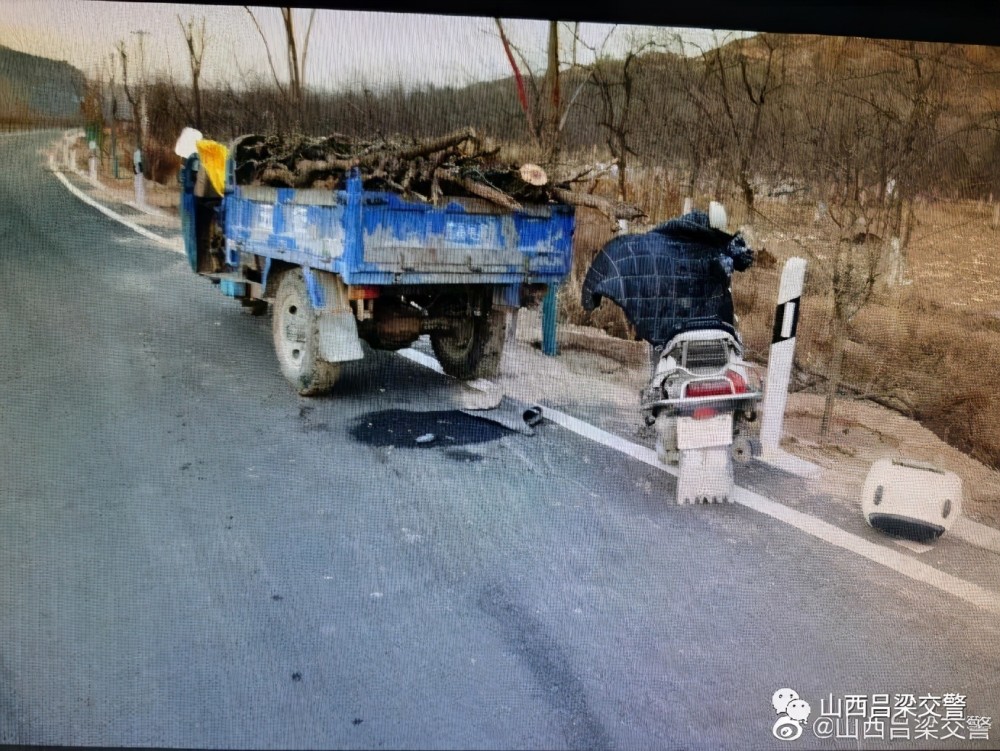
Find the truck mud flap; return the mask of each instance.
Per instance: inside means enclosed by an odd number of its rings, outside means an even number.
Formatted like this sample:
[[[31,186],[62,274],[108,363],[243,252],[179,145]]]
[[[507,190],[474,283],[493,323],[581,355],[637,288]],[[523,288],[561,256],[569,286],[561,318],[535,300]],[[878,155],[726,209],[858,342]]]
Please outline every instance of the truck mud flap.
[[[364,357],[357,331],[357,325],[354,315],[350,309],[345,310],[321,311],[317,321],[320,357],[327,362],[339,362],[359,360]]]

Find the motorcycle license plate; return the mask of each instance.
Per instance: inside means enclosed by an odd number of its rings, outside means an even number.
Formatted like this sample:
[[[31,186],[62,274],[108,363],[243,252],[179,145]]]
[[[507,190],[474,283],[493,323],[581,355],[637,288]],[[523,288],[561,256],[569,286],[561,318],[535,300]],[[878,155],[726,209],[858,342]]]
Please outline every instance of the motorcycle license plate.
[[[677,444],[678,450],[697,449],[718,446],[731,445],[733,438],[733,418],[732,413],[727,412],[703,419],[696,419],[682,416],[677,418]]]

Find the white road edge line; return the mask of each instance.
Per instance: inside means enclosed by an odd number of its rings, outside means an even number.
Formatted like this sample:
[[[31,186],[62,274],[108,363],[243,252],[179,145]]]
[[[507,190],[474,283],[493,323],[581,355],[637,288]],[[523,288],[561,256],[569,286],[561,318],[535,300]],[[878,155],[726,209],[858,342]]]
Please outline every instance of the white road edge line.
[[[933,545],[917,542],[912,540],[899,538],[900,539],[892,539],[895,544],[910,550],[918,554],[922,554],[930,551],[934,549]]]
[[[411,348],[405,348],[397,351],[398,354],[415,363],[423,366],[442,374],[444,374],[443,368],[435,358],[418,351]]]
[[[800,512],[746,489],[737,487],[735,497],[737,503],[790,525],[816,538],[859,555],[914,580],[922,582],[993,613],[1000,614],[1000,596],[989,590],[944,572],[884,545],[872,542],[815,517]],[[669,474],[676,476],[676,470],[659,462],[654,451],[608,432],[553,408],[542,405],[543,417],[581,436],[618,451]],[[443,373],[439,363],[433,358],[423,353],[407,348],[397,352],[413,362]]]
[[[158,235],[128,220],[124,217],[91,198],[77,188],[56,168],[53,173],[73,195],[105,215],[146,238],[165,246],[171,251],[183,254],[184,250],[177,242]]]

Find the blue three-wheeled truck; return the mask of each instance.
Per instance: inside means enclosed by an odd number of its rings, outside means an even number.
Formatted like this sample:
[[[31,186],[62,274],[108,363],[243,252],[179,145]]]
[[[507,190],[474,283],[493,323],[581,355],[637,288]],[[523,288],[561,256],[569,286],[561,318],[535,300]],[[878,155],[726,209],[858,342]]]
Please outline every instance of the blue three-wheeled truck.
[[[446,198],[439,206],[405,199],[397,193],[366,191],[356,170],[349,173],[338,189],[298,189],[236,184],[233,158],[227,158],[223,190],[217,192],[195,153],[185,159],[181,175],[181,212],[186,253],[192,269],[216,283],[222,292],[259,314],[272,307],[274,348],[283,374],[301,395],[314,395],[330,390],[339,375],[341,363],[363,358],[361,339],[374,348],[392,350],[407,347],[425,332],[444,371],[462,380],[496,374],[505,338],[507,312],[535,299],[563,279],[571,267],[574,208],[563,204],[527,205],[512,211],[475,197]]]

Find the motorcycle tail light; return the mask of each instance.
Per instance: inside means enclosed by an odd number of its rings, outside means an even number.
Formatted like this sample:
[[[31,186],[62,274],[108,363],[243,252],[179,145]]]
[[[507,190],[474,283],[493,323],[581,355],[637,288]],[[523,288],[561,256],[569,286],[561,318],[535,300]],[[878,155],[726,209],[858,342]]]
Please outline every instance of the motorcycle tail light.
[[[696,420],[708,419],[715,416],[717,412],[714,408],[708,407],[701,407],[694,410],[691,417]]]
[[[741,394],[746,393],[748,389],[747,381],[738,372],[731,370],[727,370],[726,377],[732,384],[734,393]]]
[[[727,379],[694,382],[689,384],[686,391],[686,397],[727,396],[733,393],[733,384],[730,380],[727,374]]]

